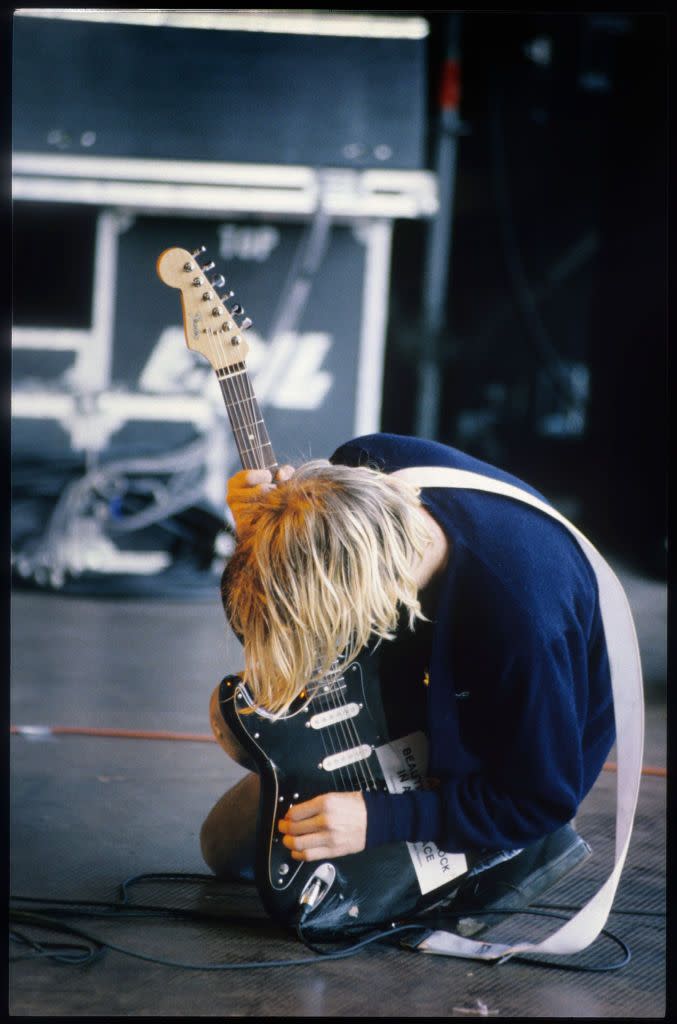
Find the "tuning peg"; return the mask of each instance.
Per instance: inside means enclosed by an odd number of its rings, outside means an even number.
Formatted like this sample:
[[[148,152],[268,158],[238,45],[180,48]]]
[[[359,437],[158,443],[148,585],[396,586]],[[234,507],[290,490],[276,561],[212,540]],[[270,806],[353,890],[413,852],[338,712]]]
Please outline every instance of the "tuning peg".
[[[212,261],[202,267],[203,272],[207,272],[210,271],[215,268],[215,263]]]
[[[196,258],[206,251],[206,246],[202,245],[190,254],[193,256],[191,257]]]
[[[224,277],[222,274],[218,274],[216,277],[209,279],[212,286],[216,288],[220,288],[224,286],[226,282]]]
[[[240,325],[240,330],[246,330],[252,326],[253,321],[249,317],[245,317],[245,318]]]
[[[230,300],[234,295],[234,291],[230,290],[225,292],[219,296],[222,302],[226,302]]]
[[[236,315],[241,315],[245,313],[244,309],[238,302],[231,307],[231,312]]]

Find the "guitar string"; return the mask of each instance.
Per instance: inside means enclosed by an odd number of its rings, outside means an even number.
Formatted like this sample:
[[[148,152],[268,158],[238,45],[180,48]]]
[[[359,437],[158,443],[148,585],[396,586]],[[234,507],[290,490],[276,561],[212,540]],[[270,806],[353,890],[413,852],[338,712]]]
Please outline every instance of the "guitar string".
[[[222,379],[222,390],[231,392],[230,407],[240,451],[241,459],[245,468],[261,469],[274,467],[275,459],[269,439],[262,434],[262,421],[246,370],[242,362],[243,369],[235,371],[233,375]],[[266,459],[264,448],[270,448],[270,460]]]
[[[339,745],[343,750],[356,749],[362,745],[353,718],[341,717],[337,724],[327,727],[342,735],[343,744],[339,738]],[[325,696],[328,702],[331,702],[332,708],[337,714],[341,715],[341,708],[347,708],[345,696],[340,689],[340,681],[344,679],[343,673],[338,670],[338,678],[335,670],[333,681],[329,683]],[[361,758],[347,766],[348,776],[352,783],[349,788],[352,791],[370,788],[365,770],[366,759]]]
[[[344,717],[335,725],[330,726],[331,729],[342,735],[343,744],[339,738],[339,744],[345,750],[349,750],[357,745],[350,740],[349,731],[346,727],[346,721]],[[346,707],[345,699],[341,703],[336,685],[336,678],[329,685],[327,696],[327,700],[331,702],[332,710],[340,715],[341,704]],[[358,763],[354,762],[347,766],[348,770],[348,778],[353,783],[349,788],[353,790],[362,788],[360,784]]]
[[[245,469],[258,469],[265,468],[265,461],[263,451],[263,445],[254,443],[256,426],[255,421],[256,417],[255,410],[250,409],[251,400],[244,390],[242,381],[237,379],[243,371],[237,371],[237,377],[229,377],[219,378],[224,396],[227,402],[232,425],[240,453],[242,464]]]
[[[374,776],[371,770],[370,761],[371,754],[366,758],[361,758],[356,764],[357,769],[356,777],[361,780],[360,785],[356,788],[365,789],[376,788]],[[352,743],[353,747],[358,748],[362,746],[362,741],[357,728],[356,718],[352,716],[343,720],[342,724],[344,733],[347,737],[347,742]],[[342,705],[347,708],[345,693],[337,690],[336,697],[336,702],[338,706]],[[342,672],[340,678],[342,680],[345,678]]]
[[[267,432],[263,435],[260,427],[264,426],[243,359],[237,362],[234,371],[228,368],[233,365],[229,360],[225,342],[220,336],[221,330],[207,327],[206,332],[216,351],[223,376],[216,372],[235,435],[242,464],[246,468],[264,468],[266,464],[264,448],[269,446],[274,465],[274,457]],[[346,731],[343,727],[344,743],[337,748],[333,726],[320,730],[325,759],[329,753],[327,738],[331,745],[331,754],[335,755],[349,749],[349,744],[346,740]],[[357,783],[346,787],[343,765],[339,763],[340,789],[362,789],[358,772],[355,777]],[[327,692],[333,699],[333,706],[337,708],[335,680],[328,684]],[[336,770],[332,769],[330,773],[336,790]],[[352,773],[349,767],[348,776],[350,782]],[[232,315],[224,304],[228,316]],[[245,443],[245,434],[249,444]]]
[[[222,379],[219,375],[219,370],[225,372],[229,362],[226,352],[224,341],[219,336],[220,328],[216,331],[209,327],[204,327],[205,332],[215,346],[221,364],[219,368],[215,367],[216,374],[230,416],[231,410]],[[207,278],[206,273],[196,259],[195,264],[198,271],[205,275],[201,282],[199,276],[194,283],[198,286],[206,286],[206,291],[203,295],[203,301],[216,301],[225,309],[229,316],[230,312],[221,301],[215,288]],[[236,424],[233,425],[237,442]]]
[[[359,747],[361,743],[355,725],[352,721],[346,726],[346,720],[342,718],[339,729],[334,726],[325,727],[321,732],[322,745],[325,755],[342,753],[349,749]],[[347,766],[339,765],[340,786],[341,790],[351,790],[368,789],[374,785],[374,778],[368,765],[365,772],[364,758]],[[336,672],[333,672],[334,678],[329,681],[326,689],[321,694],[324,698],[325,706],[330,707],[335,711],[339,710],[341,703],[345,706],[345,699],[341,700],[342,696],[337,686]],[[336,769],[332,769],[331,774],[334,781],[336,780]],[[342,733],[342,741],[336,733]],[[348,777],[348,785],[346,785],[346,773]]]
[[[222,378],[216,373],[230,414],[232,405],[233,425],[240,455],[244,468],[265,468],[266,461],[263,449],[269,446],[273,455],[269,438],[264,442],[260,429],[263,423],[243,360],[241,358],[242,369]],[[228,374],[228,367],[232,365],[229,359],[224,339],[220,339],[221,327],[216,330],[208,327],[207,332],[210,338],[216,345],[217,352],[220,356],[221,370],[224,374]],[[235,402],[228,404],[225,384],[226,380],[234,388]],[[214,289],[211,295],[225,310],[230,319],[233,315]],[[245,445],[244,438],[237,438],[237,429],[247,436],[249,444]],[[245,465],[245,462],[251,462],[253,457],[254,465]],[[245,448],[247,457],[245,461]],[[238,415],[240,419],[237,424]]]
[[[267,461],[264,450],[267,446],[273,454],[269,439],[264,441],[262,431],[263,423],[258,406],[247,371],[243,368],[242,372],[238,372],[236,379],[236,387],[240,387],[245,414],[249,414],[250,421],[246,427],[248,440],[251,447],[249,454],[254,456],[254,460],[257,464],[257,468],[266,468]]]
[[[331,734],[326,727],[319,730],[325,757],[335,755],[341,751],[337,751],[332,734]],[[321,681],[313,685],[315,691],[310,698],[310,703],[315,704],[319,709],[319,714],[327,712],[326,699],[326,691],[321,688]],[[335,781],[336,769],[329,769],[332,779],[333,789],[345,788],[343,773],[343,767],[339,765],[339,769],[342,786],[337,788]],[[328,745],[328,739],[331,745],[331,750]]]
[[[321,734],[323,748],[326,756],[329,752],[327,741],[328,736],[331,744],[331,754],[342,753],[352,747],[356,748],[360,746],[360,740],[352,720],[346,727],[346,720],[342,719],[339,730],[334,726],[325,727]],[[368,763],[365,770],[364,758],[346,767],[350,785],[346,786],[344,770],[346,766],[340,765],[338,770],[340,777],[342,790],[350,790],[369,789],[375,782]],[[340,700],[341,695],[335,678],[328,683],[325,693],[326,703],[332,705],[334,710],[338,710],[342,702],[345,707],[345,698]],[[248,401],[243,397],[241,412],[245,412],[248,408]],[[342,732],[343,742],[334,734],[338,731]],[[336,770],[331,770],[332,779],[336,780]],[[246,398],[255,400],[252,391]],[[229,377],[229,383],[237,383],[237,381]],[[251,454],[257,455],[255,449]],[[259,433],[259,443],[262,437]],[[240,388],[240,394],[244,393]]]
[[[333,691],[331,681],[325,686],[320,695],[323,702],[323,709],[329,713],[336,710],[336,706],[335,701],[332,702]],[[350,770],[350,766],[344,766],[339,761],[339,767],[340,787],[334,787],[343,791],[347,791],[353,788],[350,784],[351,775]],[[349,749],[347,744],[341,745],[340,740],[337,745],[333,725],[329,725],[322,731],[329,739],[334,753],[342,753]],[[344,771],[347,767],[348,785],[346,786]],[[331,773],[335,784],[336,773],[333,769]],[[326,742],[324,735],[323,742]]]
[[[228,373],[227,365],[221,369],[228,376],[218,377],[231,419],[243,467],[247,469],[256,469],[265,468],[264,443],[260,431],[254,394],[246,388],[246,370],[241,362],[243,369]],[[222,361],[227,362],[227,353],[221,342]]]
[[[219,336],[220,332],[207,327],[207,333],[213,341],[221,358],[223,372],[228,375],[222,378],[217,375],[228,410],[232,413],[233,429],[243,431],[250,443],[246,446],[243,438],[239,438],[240,457],[245,468],[265,468],[266,462],[264,447],[269,447],[273,461],[270,466],[275,465],[272,449],[243,360],[241,360],[242,370],[228,372],[229,363],[224,341]],[[375,781],[367,759],[361,759],[348,766],[348,776],[354,780],[351,789],[370,789],[370,782],[375,788]],[[340,719],[339,730],[343,737],[343,746],[339,738],[339,751],[350,749],[350,743],[356,748],[362,745],[355,724],[351,719]],[[335,710],[339,710],[341,705],[346,706],[345,696],[338,691],[336,677],[328,685],[327,692]],[[322,744],[327,755],[326,736],[330,736],[332,753],[337,751],[334,733],[336,725],[331,725],[321,730]],[[339,769],[342,786],[345,790],[344,766],[340,764]],[[228,403],[226,392],[231,387],[236,397]],[[227,315],[232,315],[224,304]],[[266,434],[260,433],[262,425]],[[335,769],[330,773],[335,779]],[[254,465],[245,465],[253,460]]]
[[[217,378],[225,401],[241,460],[244,468],[261,468],[258,464],[256,445],[249,452],[242,436],[250,433],[247,423],[247,397],[238,380],[239,372],[234,376],[220,376],[220,373],[227,374],[230,363],[224,341],[219,336],[220,330],[216,331],[211,328],[206,328],[207,333],[215,347],[220,365],[216,372]],[[254,455],[254,465],[250,464]]]

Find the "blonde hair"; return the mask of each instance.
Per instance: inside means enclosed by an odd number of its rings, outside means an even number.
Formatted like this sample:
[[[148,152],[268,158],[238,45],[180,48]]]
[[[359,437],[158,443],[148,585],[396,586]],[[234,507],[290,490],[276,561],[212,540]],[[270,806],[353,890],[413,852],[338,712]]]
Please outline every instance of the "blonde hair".
[[[309,682],[326,674],[340,654],[348,665],[372,637],[393,639],[402,605],[408,612],[409,629],[423,616],[417,595],[416,566],[431,538],[421,515],[418,490],[409,483],[367,467],[338,466],[320,459],[302,464],[289,479],[256,498],[250,527],[240,538],[222,577],[222,600],[230,623],[243,639],[245,658],[245,680],[256,705],[272,712],[284,712]]]

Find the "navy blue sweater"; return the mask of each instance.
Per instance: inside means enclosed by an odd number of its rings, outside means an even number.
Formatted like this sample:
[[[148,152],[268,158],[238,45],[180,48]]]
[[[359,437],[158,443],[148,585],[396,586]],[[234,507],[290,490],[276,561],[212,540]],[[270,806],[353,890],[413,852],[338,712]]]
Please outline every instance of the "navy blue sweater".
[[[429,682],[425,694],[431,787],[397,794],[367,792],[367,848],[396,840],[432,841],[448,852],[518,848],[568,823],[596,779],[615,738],[611,684],[595,576],[585,556],[567,529],[537,510],[507,497],[458,489],[432,488],[422,490],[423,504],[442,527],[452,546],[438,594],[428,664]],[[509,474],[447,446],[409,437],[377,433],[350,441],[334,452],[331,462],[348,465],[371,464],[388,473],[408,466],[441,465],[477,472],[512,483],[542,498],[538,492]],[[397,699],[407,703],[417,682],[394,672],[384,685],[397,687]]]

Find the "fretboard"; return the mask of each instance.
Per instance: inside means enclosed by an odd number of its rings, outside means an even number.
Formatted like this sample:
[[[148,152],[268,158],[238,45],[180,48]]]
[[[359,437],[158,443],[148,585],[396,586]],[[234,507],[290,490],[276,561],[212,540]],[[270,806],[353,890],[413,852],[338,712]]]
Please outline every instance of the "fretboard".
[[[248,469],[269,469],[274,473],[278,467],[277,462],[244,361],[216,371],[243,468]]]

